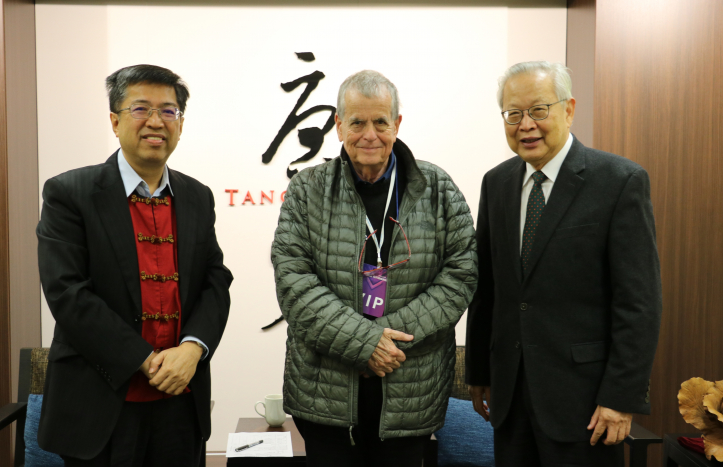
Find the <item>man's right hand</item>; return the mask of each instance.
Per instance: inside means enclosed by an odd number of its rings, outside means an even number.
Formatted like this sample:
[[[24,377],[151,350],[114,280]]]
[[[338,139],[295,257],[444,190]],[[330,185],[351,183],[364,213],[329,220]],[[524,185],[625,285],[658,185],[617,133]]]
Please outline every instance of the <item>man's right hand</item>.
[[[374,352],[368,362],[368,367],[378,376],[383,377],[387,374],[400,367],[400,364],[406,360],[406,356],[401,350],[397,348],[393,340],[404,341],[412,341],[414,336],[398,331],[386,327]]]
[[[487,421],[489,422],[489,402],[491,393],[489,386],[468,386],[468,391],[472,399],[474,410],[479,414]]]
[[[150,380],[154,375],[149,372],[151,366],[151,362],[156,355],[158,355],[158,352],[154,350],[143,363],[140,368],[140,369],[146,377]]]

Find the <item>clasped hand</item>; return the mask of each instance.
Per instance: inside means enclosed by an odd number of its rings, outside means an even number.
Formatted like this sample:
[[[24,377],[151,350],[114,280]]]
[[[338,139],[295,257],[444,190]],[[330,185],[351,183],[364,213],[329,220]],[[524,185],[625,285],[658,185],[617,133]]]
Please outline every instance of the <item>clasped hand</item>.
[[[385,328],[378,344],[376,348],[368,362],[368,368],[372,370],[378,376],[383,377],[387,374],[400,367],[402,362],[406,361],[406,357],[403,351],[397,348],[393,340],[404,341],[412,341],[414,336],[398,331],[389,328]]]
[[[197,365],[203,353],[203,349],[193,342],[186,342],[177,347],[167,349],[161,352],[155,352],[148,357],[140,369],[149,380],[149,384],[159,390],[168,394],[175,395],[181,394],[187,386],[195,373]]]

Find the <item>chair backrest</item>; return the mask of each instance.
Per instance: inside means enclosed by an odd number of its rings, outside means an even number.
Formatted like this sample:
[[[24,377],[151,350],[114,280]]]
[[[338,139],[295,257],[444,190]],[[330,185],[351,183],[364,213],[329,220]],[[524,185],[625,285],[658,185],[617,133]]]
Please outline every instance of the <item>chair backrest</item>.
[[[465,381],[465,346],[457,346],[456,353],[455,374],[451,396],[457,399],[467,400],[471,400]]]
[[[49,348],[22,348],[20,351],[19,372],[18,391],[18,402],[28,402],[28,398],[30,394],[38,394],[42,396],[47,368]]]
[[[20,353],[18,391],[18,402],[23,402],[28,403],[30,394],[35,394],[42,395],[44,386],[47,368],[49,348],[21,348]],[[14,466],[18,467],[25,465],[25,448],[26,448],[24,436],[26,420],[23,416],[16,424],[15,453]]]
[[[31,364],[30,387],[30,394],[35,394],[42,395],[43,393],[47,369],[48,361],[49,348],[33,348],[31,351]]]

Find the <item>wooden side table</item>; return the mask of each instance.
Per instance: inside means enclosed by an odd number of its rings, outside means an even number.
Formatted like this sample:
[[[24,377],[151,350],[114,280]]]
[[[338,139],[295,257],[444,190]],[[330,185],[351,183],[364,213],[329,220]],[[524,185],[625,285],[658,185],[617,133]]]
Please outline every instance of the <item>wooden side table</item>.
[[[261,457],[227,458],[227,467],[235,466],[250,467],[295,467],[304,466],[306,462],[305,444],[303,439],[294,423],[292,418],[287,418],[282,427],[275,428],[269,427],[264,418],[240,418],[236,428],[236,432],[290,432],[291,434],[293,457]]]
[[[679,433],[677,434],[666,434],[663,441],[664,447],[664,467],[702,467],[721,466],[723,464],[713,459],[711,461],[707,460],[705,456],[681,446],[677,439],[679,437],[692,437],[690,438],[700,437],[700,433]]]
[[[291,434],[293,457],[261,457],[227,458],[227,467],[297,467],[306,465],[306,456],[304,440],[293,421],[293,418],[288,417],[282,427],[276,428],[269,427],[264,418],[240,418],[236,428],[236,432],[290,432]],[[433,433],[425,446],[423,467],[437,467],[437,440]]]

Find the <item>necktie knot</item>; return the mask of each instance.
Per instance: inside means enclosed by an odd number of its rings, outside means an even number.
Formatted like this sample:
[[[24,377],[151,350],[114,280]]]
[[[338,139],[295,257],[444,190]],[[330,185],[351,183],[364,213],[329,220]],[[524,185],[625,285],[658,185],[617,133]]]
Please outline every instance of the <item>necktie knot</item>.
[[[543,181],[547,179],[547,177],[544,173],[540,171],[537,171],[532,174],[532,176],[535,185],[540,186]]]

